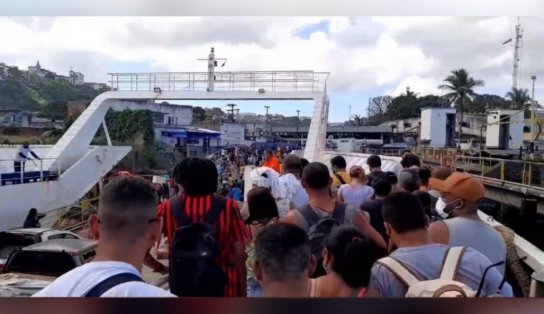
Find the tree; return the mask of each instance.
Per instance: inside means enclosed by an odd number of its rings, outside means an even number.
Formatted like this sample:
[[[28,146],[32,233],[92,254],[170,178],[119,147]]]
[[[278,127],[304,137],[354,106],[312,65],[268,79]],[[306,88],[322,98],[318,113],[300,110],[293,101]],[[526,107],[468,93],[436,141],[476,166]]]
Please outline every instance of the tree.
[[[527,103],[531,100],[529,93],[527,89],[519,88],[515,88],[513,87],[511,91],[509,91],[506,95],[507,98],[509,98],[512,104],[511,108],[516,109],[523,109]]]
[[[505,109],[509,108],[509,102],[501,96],[490,94],[483,94],[481,95],[476,95],[471,103],[465,105],[465,111],[468,112],[482,113],[490,109]]]
[[[200,107],[196,106],[198,107],[193,107],[193,119],[196,121],[201,122],[205,120],[206,120],[207,116],[206,115],[206,111],[201,107]]]
[[[356,126],[363,126],[365,123],[365,118],[361,115],[354,114],[356,115],[352,115],[351,120],[352,118],[352,123]]]
[[[463,118],[464,104],[469,103],[476,94],[473,88],[480,86],[484,86],[484,81],[473,79],[465,69],[459,69],[451,72],[451,73],[444,81],[448,83],[439,86],[439,88],[450,92],[443,96],[451,103],[454,103],[458,105],[458,111],[460,112],[459,129],[459,145],[461,139]]]
[[[382,122],[387,119],[386,117],[389,105],[391,104],[393,98],[390,96],[379,96],[370,99],[368,109],[368,116],[370,124],[378,124]]]
[[[419,109],[417,105],[418,99],[417,94],[412,91],[407,86],[406,93],[393,98],[388,108],[387,115],[387,119],[394,120],[410,118],[419,116]]]

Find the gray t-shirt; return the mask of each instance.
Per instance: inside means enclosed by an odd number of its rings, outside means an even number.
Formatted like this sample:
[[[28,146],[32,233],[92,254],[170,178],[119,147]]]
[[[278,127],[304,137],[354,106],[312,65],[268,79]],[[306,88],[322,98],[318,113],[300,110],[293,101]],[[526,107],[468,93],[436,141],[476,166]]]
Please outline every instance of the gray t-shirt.
[[[483,221],[479,220],[460,217],[456,217],[454,218],[442,220],[447,225],[449,233],[449,246],[462,246],[471,247],[486,256],[493,264],[502,261],[506,261],[506,246],[504,241],[500,234],[493,228]],[[504,264],[498,267],[503,275],[505,271],[505,266]]]
[[[399,261],[419,278],[426,280],[439,278],[443,260],[448,249],[448,246],[441,244],[431,244],[422,246],[399,248],[389,255]],[[477,290],[485,270],[491,263],[487,257],[471,248],[466,248],[462,257],[455,280],[465,284],[475,291]],[[382,297],[404,297],[407,291],[407,287],[392,273],[386,268],[376,262],[371,271],[371,277],[369,287],[378,290]],[[495,294],[503,279],[503,277],[497,268],[493,267],[487,272],[484,285],[481,296],[485,296]],[[507,283],[505,283],[502,290],[501,295],[510,297],[513,296],[511,286]]]
[[[357,207],[359,207],[375,193],[372,187],[365,185],[358,186],[354,186],[350,184],[345,184],[339,187],[337,194],[343,197],[344,203]]]
[[[346,208],[344,218],[343,224],[348,225],[354,225],[353,220],[355,215],[360,211],[358,208],[348,205]],[[296,217],[297,223],[301,228],[307,232],[310,227],[308,223],[302,214],[298,209],[294,211]],[[322,218],[331,217],[333,214],[318,208],[311,207],[316,214]]]

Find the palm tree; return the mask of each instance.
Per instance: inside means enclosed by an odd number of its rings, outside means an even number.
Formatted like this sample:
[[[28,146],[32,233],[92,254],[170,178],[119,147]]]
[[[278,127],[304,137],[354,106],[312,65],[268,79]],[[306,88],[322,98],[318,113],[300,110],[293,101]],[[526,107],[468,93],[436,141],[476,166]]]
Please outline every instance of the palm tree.
[[[459,146],[461,142],[463,115],[463,106],[467,101],[471,101],[476,94],[473,89],[479,86],[484,86],[484,82],[481,80],[476,80],[470,76],[468,72],[464,69],[459,69],[451,72],[451,74],[444,80],[445,84],[439,86],[438,88],[446,90],[450,92],[442,96],[449,101],[458,105],[460,114],[459,129]]]
[[[527,89],[513,87],[512,90],[507,93],[505,96],[511,100],[513,109],[522,109],[531,99],[530,97]]]

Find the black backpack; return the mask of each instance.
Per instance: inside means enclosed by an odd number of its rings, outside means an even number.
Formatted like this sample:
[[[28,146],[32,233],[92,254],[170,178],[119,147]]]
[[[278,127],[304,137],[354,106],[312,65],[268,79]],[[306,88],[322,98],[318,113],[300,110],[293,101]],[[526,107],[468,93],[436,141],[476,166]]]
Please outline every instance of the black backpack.
[[[347,205],[342,203],[336,203],[335,208],[330,216],[325,217],[321,217],[308,205],[299,211],[307,222],[309,227],[308,234],[310,241],[311,253],[316,258],[317,262],[316,268],[310,277],[315,278],[325,275],[326,272],[322,265],[323,260],[322,253],[324,246],[324,240],[329,233],[335,228],[343,224]]]
[[[227,206],[227,199],[219,196],[213,196],[212,206],[203,222],[194,222],[186,215],[181,198],[178,196],[171,198],[171,213],[178,226],[172,238],[172,242],[169,253],[169,286],[171,293],[181,297],[219,297],[224,296],[224,289],[227,283],[227,277],[218,262],[220,250],[217,231],[215,224],[218,220],[221,213]]]

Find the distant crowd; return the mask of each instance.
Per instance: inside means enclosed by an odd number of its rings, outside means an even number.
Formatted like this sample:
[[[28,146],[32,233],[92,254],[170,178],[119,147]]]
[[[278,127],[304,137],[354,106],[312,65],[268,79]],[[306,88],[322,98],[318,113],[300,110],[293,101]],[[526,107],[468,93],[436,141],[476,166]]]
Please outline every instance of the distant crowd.
[[[98,252],[94,261],[79,267],[62,276],[35,296],[78,297],[92,295],[127,297],[171,297],[175,296],[252,297],[467,297],[514,296],[513,288],[505,278],[506,245],[499,233],[478,217],[478,208],[485,195],[482,182],[469,175],[440,167],[433,170],[422,166],[418,157],[408,152],[403,153],[400,172],[384,171],[380,156],[373,155],[366,159],[367,172],[362,166],[347,167],[347,161],[341,156],[331,158],[330,167],[320,162],[309,163],[291,153],[264,151],[262,163],[257,161],[258,152],[227,152],[217,164],[207,159],[187,158],[173,169],[172,177],[180,192],[157,205],[158,197],[154,187],[139,177],[119,177],[108,183],[101,194],[98,213],[89,220],[91,232],[98,241]],[[169,291],[144,283],[141,275],[144,265],[169,277]],[[168,239],[169,260],[167,265],[149,253],[163,235]],[[248,183],[241,181],[241,167],[249,163],[257,165]],[[235,178],[228,194],[221,191],[225,178]],[[251,187],[244,200],[242,183]]]

